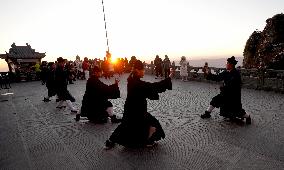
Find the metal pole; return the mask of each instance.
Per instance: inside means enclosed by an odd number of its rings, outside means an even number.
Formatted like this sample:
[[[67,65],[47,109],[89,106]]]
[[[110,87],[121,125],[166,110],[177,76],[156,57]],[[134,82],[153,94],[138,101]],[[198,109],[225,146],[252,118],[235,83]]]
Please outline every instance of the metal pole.
[[[104,17],[105,29],[106,34],[107,46],[108,50],[107,50],[109,53],[109,49],[108,36],[107,31],[106,20],[104,8],[104,4],[103,0],[102,0],[102,4]]]

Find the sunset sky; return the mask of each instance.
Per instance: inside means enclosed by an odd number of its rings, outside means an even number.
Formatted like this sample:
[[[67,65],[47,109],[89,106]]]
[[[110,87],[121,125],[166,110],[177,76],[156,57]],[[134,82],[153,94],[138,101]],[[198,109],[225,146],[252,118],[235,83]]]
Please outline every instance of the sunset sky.
[[[164,58],[165,53],[173,60],[178,60],[183,55],[190,59],[211,58],[218,58],[227,57],[233,55],[241,57],[246,41],[253,31],[257,30],[263,30],[267,19],[279,13],[283,13],[284,7],[284,0],[104,0],[108,32],[109,38],[110,50],[114,57],[129,57],[133,55],[137,56],[140,60],[151,61],[157,54]],[[1,23],[0,30],[0,54],[7,52],[14,41],[17,45],[22,46],[28,43],[39,52],[46,52],[46,56],[43,60],[53,61],[60,56],[74,61],[76,55],[92,58],[104,56],[107,49],[105,35],[102,7],[102,0],[0,0],[0,19]]]

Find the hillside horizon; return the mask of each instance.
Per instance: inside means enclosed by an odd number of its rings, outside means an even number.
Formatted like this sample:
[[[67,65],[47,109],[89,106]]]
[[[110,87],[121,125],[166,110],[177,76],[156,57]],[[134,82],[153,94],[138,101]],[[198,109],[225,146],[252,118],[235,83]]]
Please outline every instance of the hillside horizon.
[[[207,62],[208,62],[209,67],[225,68],[227,60],[227,58],[216,58],[214,59],[196,59],[188,60],[190,66],[199,67],[203,67],[206,61]],[[236,57],[236,59],[238,62],[237,67],[243,65],[243,57]],[[179,66],[179,61],[174,60],[177,66],[178,64]]]

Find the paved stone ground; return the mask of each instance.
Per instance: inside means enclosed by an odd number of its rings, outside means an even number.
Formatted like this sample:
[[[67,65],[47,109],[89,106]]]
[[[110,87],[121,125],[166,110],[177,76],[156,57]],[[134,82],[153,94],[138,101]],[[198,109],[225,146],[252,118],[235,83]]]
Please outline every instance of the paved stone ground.
[[[0,169],[124,169],[172,169],[176,170],[185,169],[284,169],[284,95],[276,93],[242,89],[243,108],[252,115],[252,125],[245,125],[244,123],[228,122],[218,115],[219,109],[215,110],[211,119],[205,120],[199,118],[206,108],[211,98],[219,92],[217,84],[197,82],[182,82],[178,80],[173,80],[173,90],[160,94],[160,101],[148,101],[148,110],[159,119],[166,133],[166,138],[153,148],[137,149],[130,149],[118,146],[111,150],[103,150],[104,143],[111,133],[117,126],[117,124],[94,125],[86,121],[75,122],[68,109],[62,110],[56,109],[55,99],[48,103],[42,102],[43,96],[47,94],[47,89],[38,82],[32,82],[12,84],[12,89],[0,90],[1,94],[6,93],[14,93],[0,96]],[[75,104],[79,109],[85,88],[86,81],[80,80],[68,86],[69,91],[75,96],[76,100]],[[122,75],[120,84],[121,98],[113,101],[115,113],[122,113],[126,94],[126,75]],[[148,81],[158,81],[148,74],[144,79]],[[104,81],[110,85],[113,80]]]

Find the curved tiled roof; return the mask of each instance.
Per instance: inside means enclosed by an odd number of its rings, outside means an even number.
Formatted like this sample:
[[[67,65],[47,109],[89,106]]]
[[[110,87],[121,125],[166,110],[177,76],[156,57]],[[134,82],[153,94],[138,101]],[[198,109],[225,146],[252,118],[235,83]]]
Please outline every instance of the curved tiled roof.
[[[13,43],[11,46],[11,48],[9,50],[8,56],[11,58],[23,59],[30,58],[28,59],[37,58],[35,59],[39,58],[43,58],[45,57],[45,53],[41,53],[37,52],[33,49],[31,47],[29,44],[26,44],[26,46],[17,46]]]

